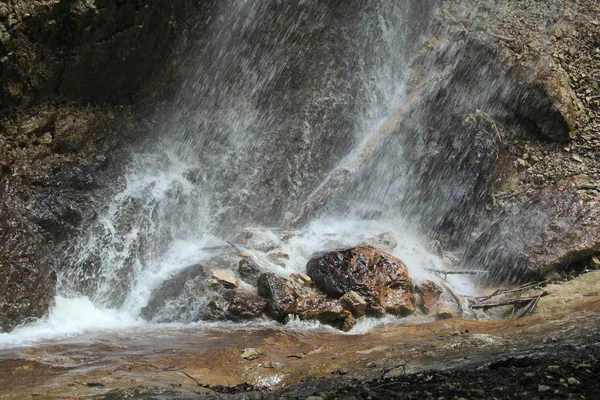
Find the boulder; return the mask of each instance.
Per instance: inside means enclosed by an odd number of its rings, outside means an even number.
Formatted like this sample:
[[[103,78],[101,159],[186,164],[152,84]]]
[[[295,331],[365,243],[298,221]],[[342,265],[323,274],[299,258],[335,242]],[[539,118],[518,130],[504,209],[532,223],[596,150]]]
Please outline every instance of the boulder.
[[[261,273],[258,279],[258,294],[266,299],[268,303],[267,314],[272,318],[283,323],[287,315],[295,313],[296,309],[296,301],[297,295],[291,284],[286,279],[269,272]]]
[[[239,262],[238,268],[238,272],[242,280],[254,286],[257,286],[257,281],[261,273],[261,269],[252,259],[248,257],[243,257]]]
[[[224,269],[217,269],[211,271],[211,281],[218,285],[220,285],[226,288],[231,289],[239,287],[239,282],[232,271]]]
[[[319,297],[305,297],[298,300],[296,306],[296,313],[300,320],[316,320],[322,323],[333,326],[344,331],[348,331],[355,325],[356,321],[351,312],[344,308],[338,300]]]
[[[443,293],[443,289],[431,280],[424,280],[420,285],[416,286],[415,292],[417,295],[417,306],[421,309],[423,313],[430,314],[438,308],[438,304],[441,294]]]
[[[164,308],[167,302],[172,301],[178,298],[182,292],[187,282],[196,279],[197,277],[201,277],[205,278],[207,275],[204,267],[200,264],[194,264],[184,269],[177,273],[171,278],[165,281],[155,290],[153,292],[148,303],[141,311],[142,317],[149,320],[153,318],[158,312]]]
[[[471,245],[466,255],[465,268],[480,269],[487,270],[490,282],[495,283],[511,282],[516,283],[542,279],[554,272],[559,272],[570,264],[587,259],[600,251],[600,198],[578,190],[576,184],[563,183],[543,190],[537,196],[504,214]]]
[[[235,289],[237,290],[228,290],[222,295],[217,294],[213,295],[211,299],[203,310],[201,310],[200,319],[205,320],[220,320],[239,321],[255,319],[261,317],[267,306],[267,301],[263,298],[245,290]]]
[[[412,314],[414,310],[414,303],[410,288],[410,280],[406,267],[402,261],[383,251],[370,246],[360,246],[345,250],[332,252],[311,259],[307,265],[307,273],[313,281],[316,287],[324,293],[334,298],[340,298],[352,290],[363,297],[367,304],[367,315],[383,315],[387,312],[402,316]]]
[[[349,291],[340,298],[340,303],[343,307],[352,312],[353,316],[357,318],[364,316],[366,313],[367,304],[363,297],[354,291]]]

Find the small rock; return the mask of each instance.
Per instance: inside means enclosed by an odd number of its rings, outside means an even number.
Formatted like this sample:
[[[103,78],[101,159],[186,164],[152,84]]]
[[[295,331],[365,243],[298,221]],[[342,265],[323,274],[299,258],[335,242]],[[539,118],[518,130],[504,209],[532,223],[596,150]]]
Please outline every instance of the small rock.
[[[239,287],[239,282],[236,278],[234,273],[229,270],[220,269],[216,270],[211,270],[212,278],[220,284],[226,288],[235,288]]]
[[[448,308],[441,308],[435,315],[435,319],[438,320],[444,320],[449,319],[458,318],[458,314],[454,311]]]
[[[582,158],[575,154],[574,153],[571,157],[574,161],[579,162],[583,162]]]
[[[256,349],[254,348],[247,348],[242,350],[241,359],[252,360],[259,358],[259,355]]]
[[[366,311],[367,304],[363,297],[354,291],[350,291],[340,298],[340,302],[343,307],[348,310],[351,311],[354,317],[359,318],[365,315]]]
[[[600,256],[593,256],[590,261],[590,265],[589,265],[591,269],[595,269],[596,270],[600,269]]]
[[[302,285],[306,287],[311,287],[312,285],[312,280],[308,275],[301,273],[295,273],[293,274],[289,277],[293,279]]]
[[[394,236],[392,232],[386,232],[366,240],[364,244],[372,246],[385,250],[390,251],[397,247],[398,243]]]
[[[369,368],[374,368],[378,365],[374,362],[370,362],[366,364],[366,367]]]
[[[545,385],[539,385],[538,387],[538,391],[541,392],[546,392],[551,390],[551,388],[549,386]]]
[[[577,385],[579,385],[581,382],[577,379],[573,377],[569,377],[567,380],[567,383],[572,386]]]

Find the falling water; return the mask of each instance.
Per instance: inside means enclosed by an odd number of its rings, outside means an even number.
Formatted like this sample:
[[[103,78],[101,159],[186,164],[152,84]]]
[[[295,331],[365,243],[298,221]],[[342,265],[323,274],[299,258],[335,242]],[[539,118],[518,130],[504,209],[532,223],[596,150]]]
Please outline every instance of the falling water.
[[[57,302],[47,321],[35,327],[18,328],[19,342],[51,336],[70,335],[92,329],[113,328],[142,324],[140,313],[156,287],[180,270],[215,256],[211,248],[223,246],[244,228],[257,226],[282,227],[339,168],[348,168],[378,129],[406,100],[404,89],[408,66],[426,29],[432,2],[381,0],[369,2],[271,1],[221,1],[212,16],[197,23],[198,38],[191,32],[191,41],[197,41],[181,68],[186,78],[169,110],[156,118],[159,122],[147,141],[133,156],[122,187],[85,233],[72,243],[60,275]],[[424,276],[424,268],[436,265],[440,260],[426,251],[415,227],[409,226],[401,212],[390,209],[396,202],[374,200],[396,195],[404,182],[397,170],[402,164],[376,166],[353,185],[369,187],[351,196],[343,193],[299,234],[287,242],[266,230],[262,235],[291,256],[282,263],[272,264],[261,250],[249,249],[266,267],[284,276],[303,270],[313,252],[336,246],[352,246],[385,231],[392,231],[400,244],[393,253],[404,260],[413,276]]]

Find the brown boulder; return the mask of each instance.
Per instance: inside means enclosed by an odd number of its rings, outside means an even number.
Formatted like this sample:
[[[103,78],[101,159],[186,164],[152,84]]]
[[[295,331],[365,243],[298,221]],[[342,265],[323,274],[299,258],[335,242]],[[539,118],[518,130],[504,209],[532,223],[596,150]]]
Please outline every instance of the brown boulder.
[[[274,319],[283,323],[287,315],[295,313],[296,309],[296,302],[297,294],[289,282],[284,278],[278,276],[270,272],[266,272],[261,274],[258,280],[258,294],[268,300],[267,314]]]
[[[327,253],[312,259],[307,265],[307,273],[311,278],[318,289],[331,297],[338,298],[353,290],[364,298],[367,304],[367,315],[383,315],[387,312],[397,315],[408,315],[414,312],[414,303],[410,289],[410,280],[406,267],[402,261],[383,251],[370,246],[361,246],[350,249]]]
[[[353,316],[357,318],[364,316],[366,313],[367,304],[363,297],[354,291],[350,291],[342,296],[340,299],[340,303],[343,307],[352,312]]]
[[[316,320],[322,323],[333,326],[344,331],[348,331],[355,325],[356,321],[352,315],[352,313],[343,307],[339,300],[315,297],[307,297],[297,300],[296,313],[301,320]]]
[[[223,320],[238,321],[255,319],[261,317],[267,306],[267,301],[263,298],[247,291],[238,289],[234,290],[228,290],[221,296],[216,293],[206,307],[201,313],[200,319],[207,320]]]
[[[421,309],[423,313],[427,314],[431,313],[439,307],[438,303],[440,299],[441,294],[443,293],[443,289],[434,282],[429,280],[424,280],[421,284],[417,286],[415,291],[417,295],[417,306]]]

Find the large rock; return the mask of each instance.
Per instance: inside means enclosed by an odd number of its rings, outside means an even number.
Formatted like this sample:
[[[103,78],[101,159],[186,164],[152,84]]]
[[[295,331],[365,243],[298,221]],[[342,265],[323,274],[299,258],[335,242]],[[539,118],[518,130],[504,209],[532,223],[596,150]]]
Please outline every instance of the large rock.
[[[364,298],[367,304],[367,315],[383,315],[387,312],[397,315],[407,315],[414,312],[414,304],[410,288],[410,280],[406,267],[402,261],[385,252],[370,246],[361,246],[345,250],[328,253],[311,259],[307,265],[307,273],[311,278],[317,288],[326,294],[335,298],[340,298],[350,291],[354,291]]]
[[[236,289],[234,290],[227,290],[222,296],[218,295],[214,295],[207,305],[201,312],[200,319],[207,320],[221,320],[238,321],[249,320],[261,317],[267,306],[267,300],[245,290]]]
[[[546,188],[531,200],[506,213],[482,235],[470,248],[466,255],[466,267],[488,270],[491,282],[522,282],[544,278],[554,271],[559,271],[572,263],[589,258],[600,251],[600,199],[595,196],[579,191],[576,184],[566,183],[557,186]]]
[[[302,320],[316,320],[322,323],[333,326],[341,330],[346,331],[350,330],[357,322],[350,311],[342,307],[339,300],[319,297],[305,297],[298,300],[296,306],[296,315]]]
[[[151,319],[164,308],[168,301],[173,301],[179,297],[183,291],[186,283],[200,277],[204,280],[208,275],[203,265],[199,264],[194,264],[184,269],[165,281],[153,292],[147,305],[142,309],[141,314],[145,319]]]
[[[278,321],[283,322],[288,315],[296,312],[296,304],[297,294],[289,281],[270,272],[266,272],[261,274],[258,280],[258,291],[259,295],[267,299],[268,303],[267,312],[269,316]]]

